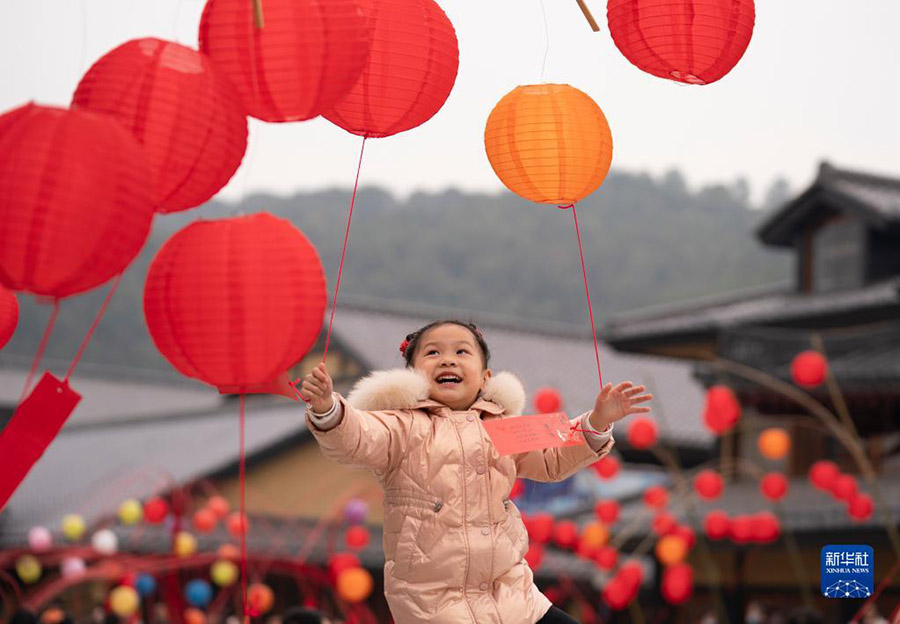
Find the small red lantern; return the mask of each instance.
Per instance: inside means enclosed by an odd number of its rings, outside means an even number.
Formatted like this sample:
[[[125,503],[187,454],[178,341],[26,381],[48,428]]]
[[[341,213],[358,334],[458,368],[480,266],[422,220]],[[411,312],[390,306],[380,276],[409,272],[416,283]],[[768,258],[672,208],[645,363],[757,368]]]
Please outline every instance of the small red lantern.
[[[554,530],[554,519],[551,514],[543,513],[539,513],[530,517],[530,525],[529,527],[531,540],[538,543],[544,544],[549,542],[553,536]]]
[[[704,523],[704,529],[708,538],[712,540],[719,540],[723,539],[729,535],[731,530],[730,526],[731,522],[727,514],[722,511],[712,511],[707,514]]]
[[[606,500],[600,501],[595,505],[595,514],[600,521],[608,525],[614,524],[618,519],[620,511],[620,507],[618,502],[614,500]]]
[[[361,562],[356,554],[348,552],[334,554],[330,558],[328,564],[328,573],[333,583],[343,572],[347,570],[361,567]]]
[[[658,509],[664,508],[668,502],[668,493],[665,487],[661,486],[651,486],[646,489],[643,496],[643,500],[645,505],[651,508]]]
[[[748,543],[754,539],[756,529],[753,515],[738,515],[732,519],[730,527],[730,534],[733,541],[738,544],[743,544]]]
[[[345,536],[345,542],[349,548],[356,550],[360,550],[366,547],[370,540],[369,530],[365,527],[358,524],[347,529]]]
[[[125,269],[142,248],[149,233],[153,214],[149,168],[141,146],[127,130],[108,116],[81,110],[71,110],[28,104],[0,116],[0,224],[0,283],[13,290],[54,298],[61,298],[87,291],[102,284]]]
[[[183,374],[199,379],[228,392],[242,393],[276,379],[302,358],[317,339],[324,316],[326,298],[324,273],[315,249],[302,233],[288,221],[265,213],[214,221],[198,221],[178,232],[159,250],[150,267],[144,291],[144,309],[148,328],[159,351]]]
[[[652,420],[642,417],[637,417],[632,419],[627,431],[627,438],[630,445],[636,449],[642,450],[650,448],[656,443],[658,435],[656,424]]]
[[[192,518],[193,525],[199,533],[208,533],[215,529],[218,519],[213,511],[207,508],[203,508],[195,512]]]
[[[169,505],[165,500],[159,497],[153,497],[144,502],[144,517],[145,521],[151,524],[158,524],[162,522],[169,513]]]
[[[578,527],[574,522],[566,520],[556,522],[553,532],[553,541],[559,548],[566,549],[573,549],[578,541]]]
[[[544,387],[539,389],[535,392],[534,399],[534,405],[537,412],[543,414],[561,412],[563,404],[561,394],[554,388]]]
[[[601,569],[607,570],[611,570],[616,566],[618,559],[618,552],[613,546],[601,546],[594,554],[594,560]]]
[[[241,163],[247,144],[247,121],[238,95],[231,84],[206,55],[176,43],[153,38],[144,38],[126,42],[100,58],[83,77],[73,96],[73,106],[111,115],[132,132],[145,149],[154,181],[154,206],[157,211],[166,213],[195,207],[209,200],[229,181]]]
[[[274,605],[275,599],[273,590],[268,586],[262,583],[255,583],[250,585],[247,591],[247,607],[251,616],[258,616],[266,613],[270,611]]]
[[[236,537],[242,536],[240,535],[249,531],[249,525],[247,517],[239,512],[236,511],[229,514],[226,520],[226,527],[229,533]]]
[[[763,543],[773,542],[779,538],[781,530],[780,523],[777,516],[770,512],[761,512],[753,516],[753,525],[754,529],[752,539],[758,542]]]
[[[218,519],[222,519],[226,517],[230,510],[230,506],[227,500],[221,496],[214,495],[207,501],[206,506],[209,510],[213,512]]]
[[[677,525],[677,521],[673,515],[667,512],[660,512],[656,514],[651,523],[654,533],[660,536],[668,535],[676,529]]]
[[[208,0],[202,14],[199,35],[199,45],[232,81],[240,96],[249,115],[267,122],[300,121],[316,117],[332,106],[353,87],[365,65],[370,43],[366,20],[356,0],[331,0],[324,2],[309,0],[266,0],[262,3],[264,26],[259,28],[255,23],[253,3],[245,0]]]
[[[630,589],[626,583],[618,576],[611,579],[602,590],[602,598],[611,609],[617,611],[624,609],[630,601],[631,595]]]
[[[630,561],[622,565],[618,573],[618,577],[624,582],[627,589],[628,589],[630,598],[635,596],[643,582],[644,574],[641,564],[636,561]]]
[[[13,292],[0,285],[0,350],[4,347],[10,339],[15,331],[18,322],[19,310],[18,300]]]
[[[707,391],[704,415],[704,423],[714,434],[721,435],[735,426],[740,419],[741,409],[739,402],[731,389],[726,386],[711,386]]]
[[[613,478],[618,473],[620,466],[619,460],[615,456],[607,455],[591,465],[600,478],[608,480]]]
[[[661,586],[661,592],[664,599],[670,604],[677,605],[682,604],[691,598],[693,591],[693,570],[689,564],[685,563],[680,563],[667,567],[663,572]]]
[[[385,137],[414,128],[431,118],[444,104],[454,85],[458,68],[458,45],[454,28],[444,12],[433,0],[359,0],[367,16],[371,39],[371,46],[366,63],[358,81],[330,110],[322,113],[326,119],[353,134],[365,137]]]
[[[689,549],[693,548],[696,542],[696,535],[693,529],[685,525],[678,525],[673,533],[683,539]]]
[[[723,480],[719,473],[714,470],[704,470],[697,474],[694,480],[694,489],[698,496],[707,500],[713,500],[719,497],[724,489]]]
[[[787,494],[788,488],[788,482],[785,476],[780,473],[767,473],[761,481],[761,490],[764,496],[770,500],[775,501],[779,501]]]
[[[616,46],[629,61],[640,69],[655,76],[683,83],[701,85],[712,83],[722,78],[736,65],[746,51],[752,36],[755,18],[755,8],[753,0],[608,0],[608,21],[610,33]]]
[[[840,475],[840,469],[834,462],[827,460],[819,460],[811,466],[808,474],[811,484],[818,489],[824,491],[830,491],[835,481]]]
[[[870,496],[862,493],[858,493],[849,501],[848,508],[848,513],[854,520],[863,521],[868,519],[872,516],[874,509],[874,505]]]
[[[532,570],[538,570],[543,560],[544,552],[544,548],[543,544],[537,542],[529,543],[529,547],[524,558],[527,563]]]
[[[832,485],[831,492],[836,499],[849,502],[858,494],[858,486],[857,481],[853,476],[844,474],[837,477]]]
[[[793,360],[791,366],[791,372],[792,378],[797,385],[807,388],[814,388],[820,385],[825,381],[827,373],[827,362],[820,352],[811,350],[800,352]]]

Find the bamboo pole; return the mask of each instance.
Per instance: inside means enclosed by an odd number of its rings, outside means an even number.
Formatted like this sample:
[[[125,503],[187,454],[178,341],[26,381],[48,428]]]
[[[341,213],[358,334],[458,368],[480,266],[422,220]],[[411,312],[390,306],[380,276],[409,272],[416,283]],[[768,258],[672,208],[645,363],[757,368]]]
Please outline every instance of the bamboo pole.
[[[587,6],[584,0],[576,0],[581,10],[593,31],[595,32],[599,32],[600,28],[598,24],[594,18],[590,10]]]
[[[265,25],[262,2],[262,0],[253,0],[254,18],[255,25],[257,29],[262,29]]]

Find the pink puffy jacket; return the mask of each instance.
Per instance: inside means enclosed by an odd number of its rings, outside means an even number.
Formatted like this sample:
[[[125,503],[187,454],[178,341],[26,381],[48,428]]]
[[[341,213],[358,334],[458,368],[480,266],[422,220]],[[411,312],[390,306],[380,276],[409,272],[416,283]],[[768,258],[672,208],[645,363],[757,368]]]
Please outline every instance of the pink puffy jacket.
[[[306,420],[324,455],[341,463],[367,468],[377,476],[384,490],[384,522],[383,531],[385,595],[396,624],[534,624],[552,605],[534,584],[532,571],[524,559],[529,540],[518,509],[508,496],[517,477],[544,482],[562,481],[607,454],[614,443],[611,437],[596,451],[586,444],[506,456],[498,455],[480,420],[520,415],[526,399],[522,384],[510,373],[502,373],[490,379],[481,398],[465,411],[451,411],[446,405],[428,399],[428,379],[411,369],[377,372],[358,383],[347,399],[339,398],[344,413],[338,425],[328,430],[319,430],[309,413]]]

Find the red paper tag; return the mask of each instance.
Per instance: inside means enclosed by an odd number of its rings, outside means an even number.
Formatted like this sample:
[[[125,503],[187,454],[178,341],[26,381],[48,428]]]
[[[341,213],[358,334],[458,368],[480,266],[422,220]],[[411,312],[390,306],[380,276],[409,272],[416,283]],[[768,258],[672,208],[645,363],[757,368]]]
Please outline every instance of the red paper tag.
[[[0,511],[58,433],[82,397],[70,388],[67,382],[60,381],[47,371],[29,396],[19,405],[9,422],[0,434]]]
[[[575,435],[571,428],[572,424],[564,413],[530,415],[484,420],[483,425],[500,455],[506,455],[556,447],[584,445],[583,437]]]

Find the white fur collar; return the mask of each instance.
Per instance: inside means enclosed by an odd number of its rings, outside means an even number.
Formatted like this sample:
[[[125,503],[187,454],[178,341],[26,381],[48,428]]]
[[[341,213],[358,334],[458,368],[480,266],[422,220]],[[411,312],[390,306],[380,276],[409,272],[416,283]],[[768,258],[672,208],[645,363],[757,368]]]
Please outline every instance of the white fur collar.
[[[357,382],[347,397],[348,402],[355,408],[372,411],[394,409],[411,409],[419,403],[428,399],[429,382],[425,375],[413,369],[406,368],[374,372]],[[499,406],[509,415],[520,415],[524,409],[526,398],[523,384],[513,373],[501,372],[487,380],[482,398]]]

